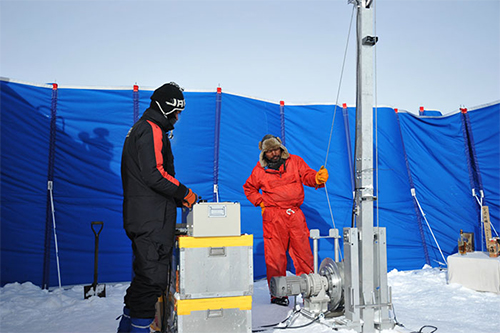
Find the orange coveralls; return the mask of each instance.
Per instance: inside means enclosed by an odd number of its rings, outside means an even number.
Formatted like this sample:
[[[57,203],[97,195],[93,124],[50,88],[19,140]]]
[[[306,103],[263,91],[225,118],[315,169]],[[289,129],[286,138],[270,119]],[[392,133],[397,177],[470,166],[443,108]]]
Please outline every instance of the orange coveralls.
[[[317,186],[315,179],[316,171],[310,168],[300,156],[290,154],[290,156],[278,170],[262,167],[258,162],[243,187],[246,196],[251,203],[258,207],[264,201],[265,209],[263,215],[263,231],[265,258],[268,284],[273,276],[286,276],[287,257],[285,252],[288,250],[294,264],[297,275],[313,273],[313,259],[309,239],[309,232],[304,215],[300,207],[304,199],[304,185],[312,187]]]

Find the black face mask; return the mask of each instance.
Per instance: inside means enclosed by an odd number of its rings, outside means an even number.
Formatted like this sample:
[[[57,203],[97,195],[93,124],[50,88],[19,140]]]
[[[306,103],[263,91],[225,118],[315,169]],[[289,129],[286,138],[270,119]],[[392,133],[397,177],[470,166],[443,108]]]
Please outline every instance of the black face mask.
[[[175,126],[175,124],[177,121],[175,114],[177,112],[174,112],[170,114],[167,117],[167,118],[173,127],[174,124]]]

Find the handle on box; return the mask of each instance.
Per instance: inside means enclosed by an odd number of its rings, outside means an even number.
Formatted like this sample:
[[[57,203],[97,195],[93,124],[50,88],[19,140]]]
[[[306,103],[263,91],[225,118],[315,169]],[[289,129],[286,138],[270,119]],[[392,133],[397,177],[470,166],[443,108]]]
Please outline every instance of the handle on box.
[[[207,319],[214,318],[223,317],[223,309],[213,309],[215,310],[210,309],[208,310],[207,311]]]
[[[209,254],[209,256],[225,256],[226,254],[225,247],[210,247]]]

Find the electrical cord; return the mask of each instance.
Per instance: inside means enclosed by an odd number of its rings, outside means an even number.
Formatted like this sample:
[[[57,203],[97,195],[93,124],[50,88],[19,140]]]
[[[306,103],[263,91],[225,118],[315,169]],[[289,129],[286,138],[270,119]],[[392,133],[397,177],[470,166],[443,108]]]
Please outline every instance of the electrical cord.
[[[284,320],[279,323],[272,325],[263,325],[262,324],[261,329],[252,330],[252,332],[264,332],[272,328],[273,329],[297,329],[307,327],[320,320],[321,316],[318,316],[310,321],[308,323],[297,326],[289,326],[292,322],[293,317],[297,314],[301,314],[307,318],[311,318],[302,313],[302,309],[298,310],[295,310]],[[281,327],[277,326],[277,325],[285,323],[286,322],[288,322],[285,326]]]
[[[392,305],[391,308],[393,313],[393,317],[396,325],[403,327],[405,326],[403,324],[398,322],[396,314],[394,305]]]
[[[286,318],[280,322],[275,324],[261,325],[260,327],[261,329],[252,330],[252,332],[263,332],[269,329],[269,328],[273,328],[276,327],[276,326],[284,323],[291,319],[291,317],[295,315],[296,313],[300,312],[300,310],[294,309],[294,311]]]
[[[278,327],[274,327],[274,329],[294,329],[303,328],[308,326],[312,324],[317,321],[319,321],[320,317],[318,317],[307,323],[302,325],[296,326],[292,326]]]
[[[424,325],[418,330],[420,331],[412,331],[409,333],[424,333],[422,330],[425,328],[433,328],[434,330],[426,333],[433,333],[437,331],[438,329],[437,327],[430,325]],[[401,327],[405,327],[402,323],[398,322],[394,306],[393,304],[391,307],[393,314],[393,318],[395,322],[395,324]]]
[[[317,316],[316,318],[312,318],[302,313],[302,309],[299,310],[295,310],[284,320],[276,324],[272,325],[264,325],[260,326],[265,329],[262,329],[252,330],[252,332],[264,332],[269,329],[281,330],[303,328],[313,324],[314,323],[320,320],[321,316]],[[311,321],[305,324],[304,324],[297,326],[288,326],[293,322],[293,318],[296,314],[300,314],[309,319],[311,319]],[[285,323],[288,322],[285,326],[281,327],[277,325]]]
[[[423,330],[425,328],[433,328],[434,330],[427,332],[429,333],[433,333],[437,331],[438,329],[437,327],[430,325],[425,325],[421,327],[419,331],[413,331],[410,333],[423,333],[422,329]]]

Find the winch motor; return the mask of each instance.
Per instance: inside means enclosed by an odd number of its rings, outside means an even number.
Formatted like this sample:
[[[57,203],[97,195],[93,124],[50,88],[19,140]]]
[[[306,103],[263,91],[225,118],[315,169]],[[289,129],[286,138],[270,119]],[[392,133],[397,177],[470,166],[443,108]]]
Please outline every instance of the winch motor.
[[[344,304],[343,290],[344,288],[344,266],[342,262],[335,262],[330,258],[326,258],[322,262],[318,273],[303,274],[299,276],[289,276],[273,277],[270,282],[270,286],[271,294],[276,297],[295,296],[302,294],[304,302],[304,309],[310,313],[316,315],[321,313],[338,311]]]

